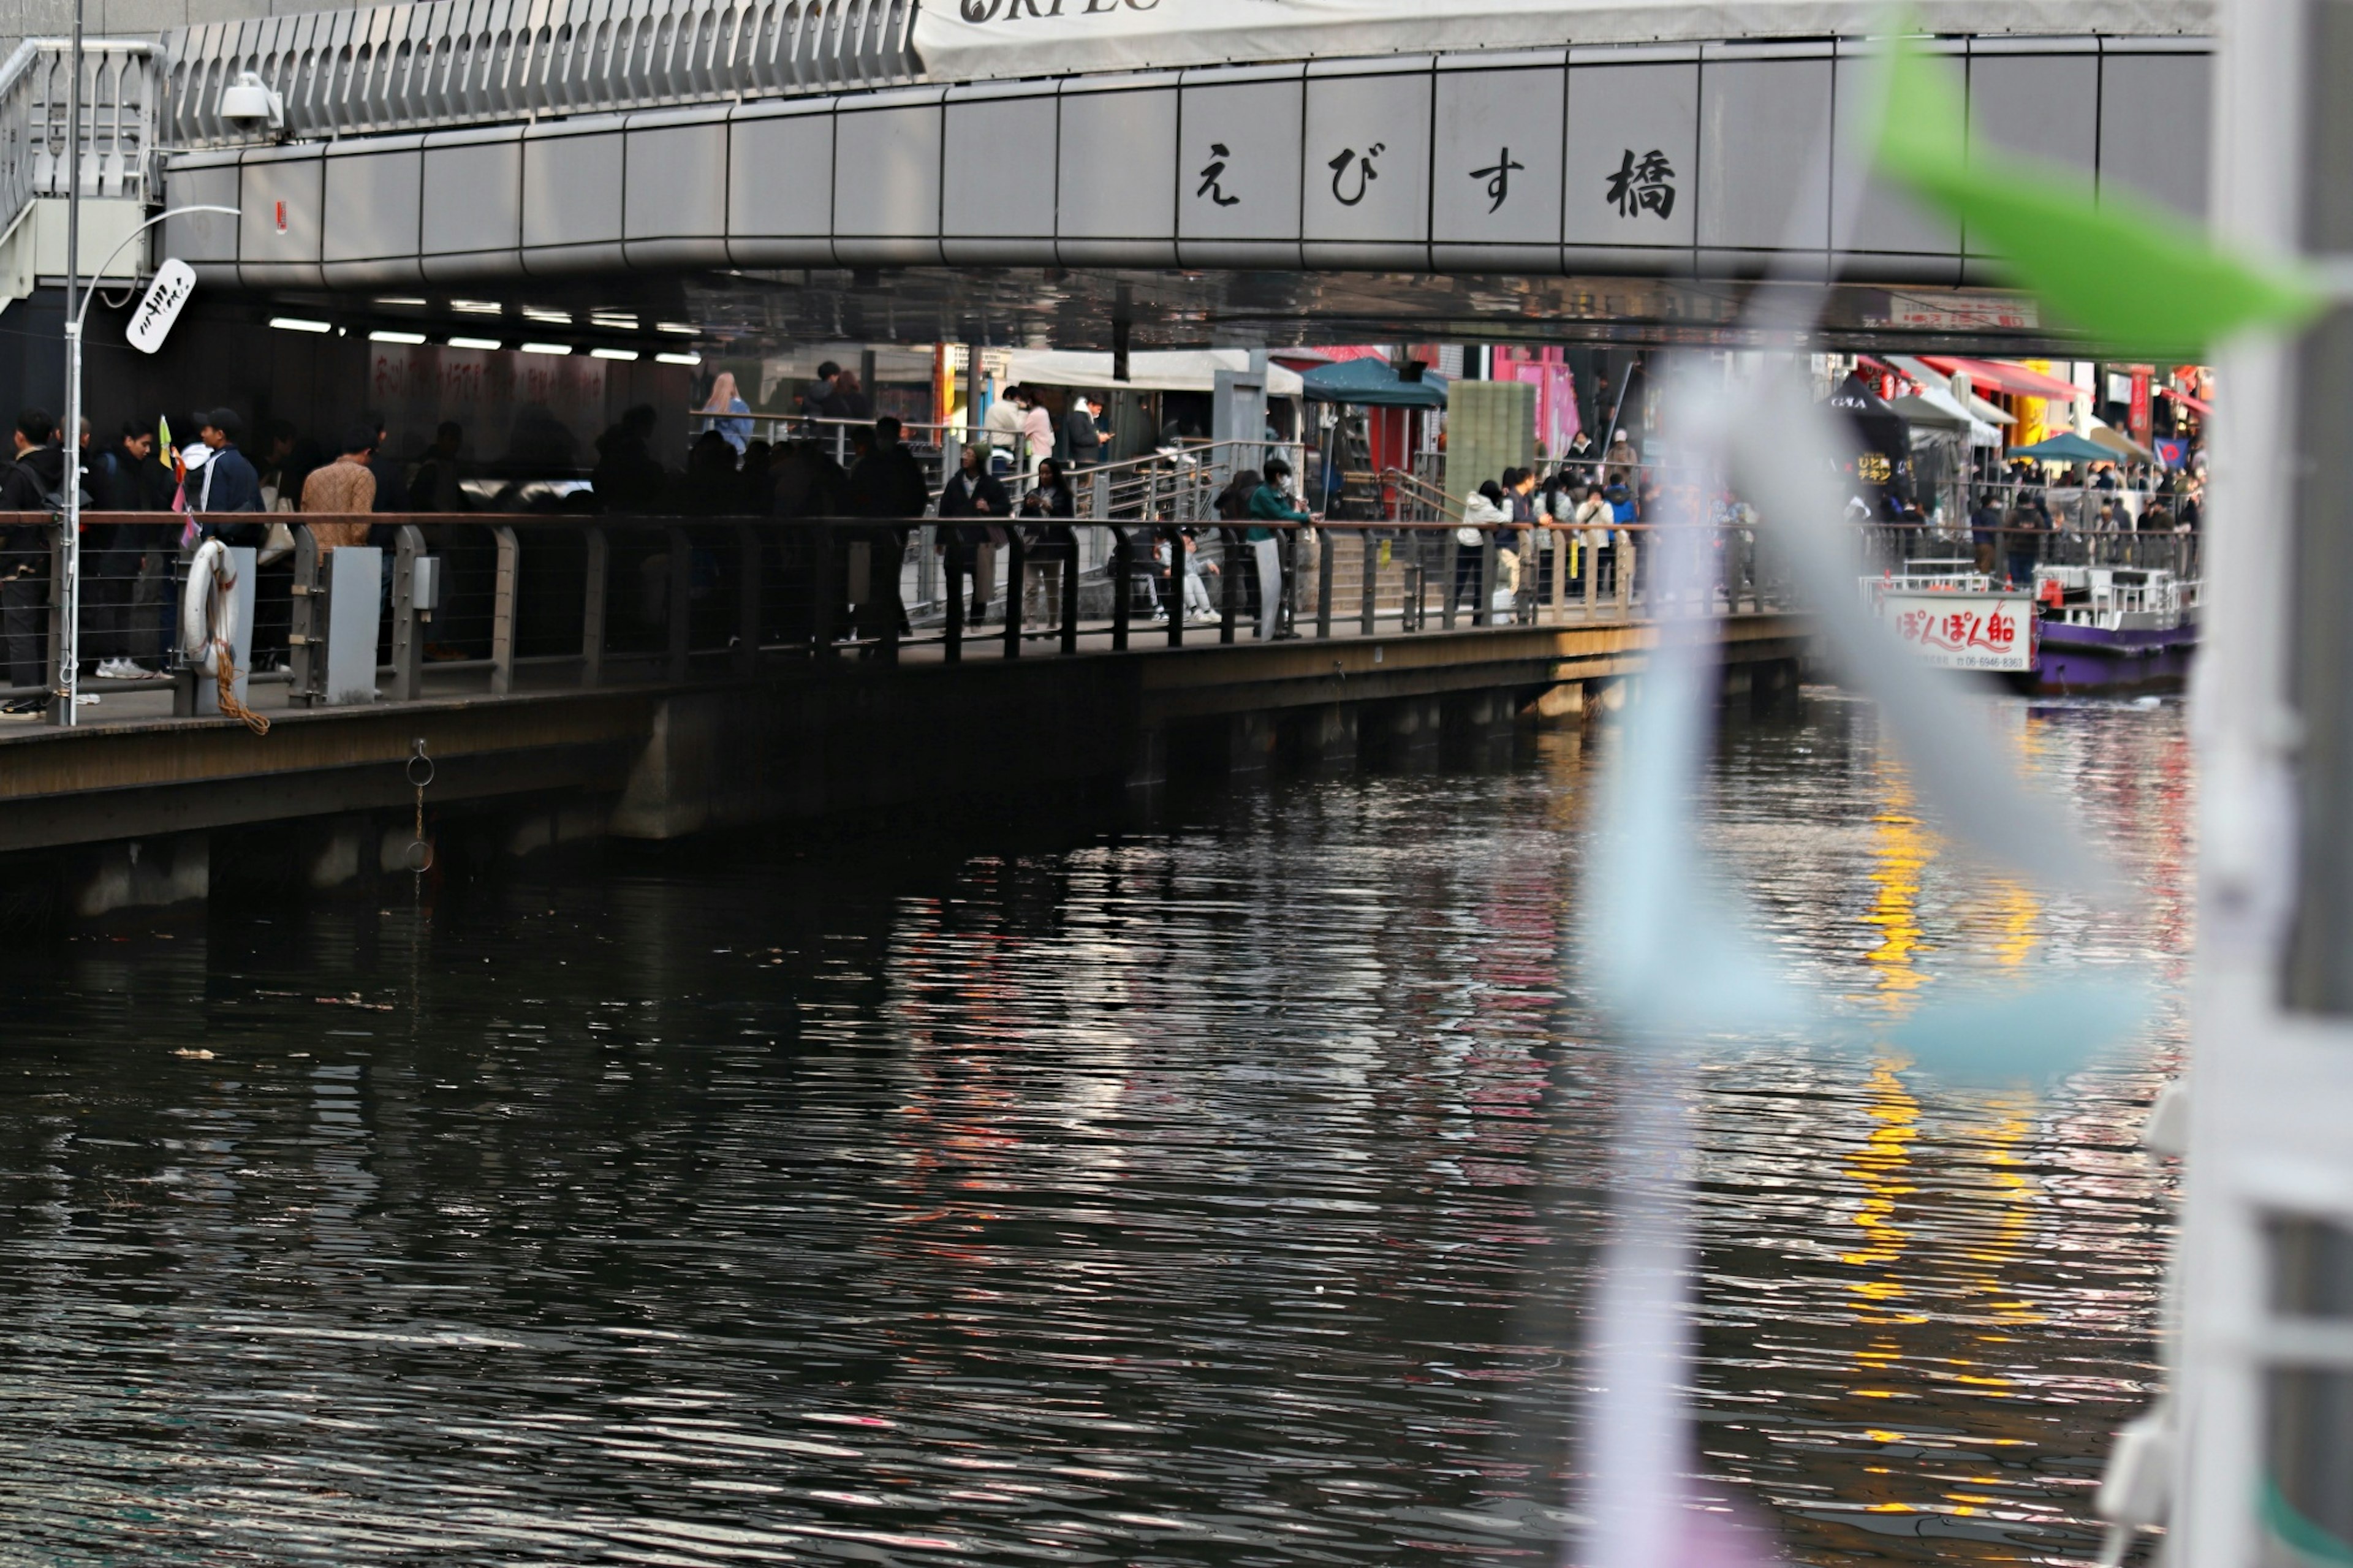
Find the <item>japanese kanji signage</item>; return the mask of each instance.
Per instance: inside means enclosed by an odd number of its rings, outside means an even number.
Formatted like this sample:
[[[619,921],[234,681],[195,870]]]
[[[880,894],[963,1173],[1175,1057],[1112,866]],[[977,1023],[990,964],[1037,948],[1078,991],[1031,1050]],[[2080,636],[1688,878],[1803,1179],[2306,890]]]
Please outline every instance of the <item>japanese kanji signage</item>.
[[[2027,593],[1893,591],[1880,596],[1881,616],[1906,647],[1942,666],[1952,668],[2002,672],[2031,672],[2036,666],[2037,639],[2031,595]]]

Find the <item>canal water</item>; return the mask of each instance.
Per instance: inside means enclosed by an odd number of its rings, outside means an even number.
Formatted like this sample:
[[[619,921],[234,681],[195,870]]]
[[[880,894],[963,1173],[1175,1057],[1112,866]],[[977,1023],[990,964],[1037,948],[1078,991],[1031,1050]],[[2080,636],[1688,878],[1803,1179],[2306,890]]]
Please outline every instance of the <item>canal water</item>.
[[[1606,731],[1543,733],[1349,777],[1231,784],[1133,824],[922,816],[888,842],[668,847],[417,889],[403,877],[364,905],[222,907],[191,921],[10,950],[0,968],[0,1558],[37,1563],[1551,1563],[1569,1497],[1579,1322],[1603,1214],[1619,1061],[1589,1015],[1568,938]],[[2090,1555],[2089,1499],[2109,1432],[2146,1400],[2172,1172],[2136,1148],[2137,1123],[2181,1049],[2178,994],[2189,939],[2189,760],[2179,706],[1996,706],[1996,728],[2127,866],[2137,900],[2117,914],[2043,901],[1952,851],[1921,820],[1867,705],[1810,689],[1799,713],[1731,724],[1717,764],[1715,837],[1790,967],[1855,1012],[1895,1016],[1964,977],[2147,973],[2169,999],[2149,1037],[2042,1090],[1942,1083],[1895,1058],[1781,1047],[1727,1057],[1704,1073],[1700,1489],[1746,1505],[1797,1562],[2054,1562]]]

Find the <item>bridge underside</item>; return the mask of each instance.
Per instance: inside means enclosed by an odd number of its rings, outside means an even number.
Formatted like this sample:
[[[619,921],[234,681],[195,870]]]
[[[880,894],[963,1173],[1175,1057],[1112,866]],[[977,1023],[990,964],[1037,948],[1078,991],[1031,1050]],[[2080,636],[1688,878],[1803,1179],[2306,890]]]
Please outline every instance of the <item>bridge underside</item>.
[[[1757,291],[1781,285],[1632,277],[971,267],[885,267],[678,272],[394,291],[281,288],[245,291],[254,315],[289,312],[359,331],[415,329],[434,336],[505,333],[510,340],[554,335],[579,347],[648,348],[647,332],[665,321],[693,325],[701,337],[736,343],[964,342],[1100,350],[1173,347],[1447,340],[1663,346],[1776,347],[1738,324]],[[1818,348],[1940,351],[2010,356],[2059,348],[2071,340],[2042,325],[2034,303],[1998,289],[1837,284],[1821,294]],[[571,329],[549,325],[550,315],[571,317]]]

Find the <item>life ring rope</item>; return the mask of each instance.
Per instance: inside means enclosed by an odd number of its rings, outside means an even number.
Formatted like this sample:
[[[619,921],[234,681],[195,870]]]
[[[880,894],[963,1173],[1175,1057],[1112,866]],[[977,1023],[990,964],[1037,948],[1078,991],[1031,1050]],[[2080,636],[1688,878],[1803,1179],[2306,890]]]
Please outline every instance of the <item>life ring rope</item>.
[[[238,632],[236,566],[227,548],[216,539],[201,542],[191,563],[181,611],[181,648],[188,663],[216,678],[219,711],[244,723],[254,735],[267,735],[271,721],[248,708],[235,694],[235,647]]]

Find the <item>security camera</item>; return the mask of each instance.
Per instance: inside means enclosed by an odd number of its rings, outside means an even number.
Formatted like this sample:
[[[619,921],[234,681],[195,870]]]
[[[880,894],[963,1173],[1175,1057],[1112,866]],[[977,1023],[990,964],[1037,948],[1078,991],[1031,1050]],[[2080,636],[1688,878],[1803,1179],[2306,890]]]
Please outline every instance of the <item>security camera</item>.
[[[280,94],[268,86],[258,73],[248,70],[243,72],[223,91],[219,106],[222,116],[231,121],[247,122],[265,121],[270,130],[283,129],[283,103]]]

